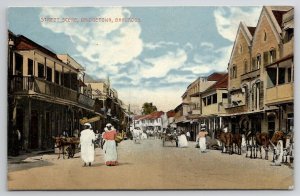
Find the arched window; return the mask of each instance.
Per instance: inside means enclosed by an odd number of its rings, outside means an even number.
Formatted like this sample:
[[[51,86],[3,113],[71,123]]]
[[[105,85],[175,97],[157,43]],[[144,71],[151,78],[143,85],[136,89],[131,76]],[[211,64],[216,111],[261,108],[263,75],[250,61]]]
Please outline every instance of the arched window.
[[[267,41],[267,35],[265,30],[264,33],[264,41]]]
[[[243,51],[243,48],[241,44],[240,43],[239,50],[240,55]]]

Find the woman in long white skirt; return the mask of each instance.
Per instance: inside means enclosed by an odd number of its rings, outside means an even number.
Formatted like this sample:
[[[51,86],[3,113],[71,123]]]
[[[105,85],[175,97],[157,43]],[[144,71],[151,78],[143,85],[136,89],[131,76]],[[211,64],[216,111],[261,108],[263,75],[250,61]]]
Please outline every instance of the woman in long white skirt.
[[[209,133],[204,129],[206,128],[201,128],[201,130],[198,135],[199,140],[199,144],[200,150],[202,153],[205,152],[206,152],[206,135]]]
[[[178,147],[188,147],[188,142],[185,134],[183,133],[182,132],[180,136],[178,136]]]
[[[103,139],[105,139],[105,143],[103,147],[103,149],[105,153],[105,164],[108,166],[113,166],[118,165],[118,163],[117,158],[118,160],[116,144],[115,139],[117,134],[115,129],[110,125],[112,124],[107,124],[106,127],[105,132],[103,135]]]

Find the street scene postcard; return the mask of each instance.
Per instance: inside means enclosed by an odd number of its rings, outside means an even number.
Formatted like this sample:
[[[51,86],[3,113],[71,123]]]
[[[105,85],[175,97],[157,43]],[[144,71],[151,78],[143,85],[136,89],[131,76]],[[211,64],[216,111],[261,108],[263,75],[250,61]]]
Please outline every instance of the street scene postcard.
[[[11,7],[7,9],[7,63],[8,77],[7,140],[7,190],[159,190],[248,189],[294,189],[294,6],[247,6],[237,7],[206,6],[170,7]]]

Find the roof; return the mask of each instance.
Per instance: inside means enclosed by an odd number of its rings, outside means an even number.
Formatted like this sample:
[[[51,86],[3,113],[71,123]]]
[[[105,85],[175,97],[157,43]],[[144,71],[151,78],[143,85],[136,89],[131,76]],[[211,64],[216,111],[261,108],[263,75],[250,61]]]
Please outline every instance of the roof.
[[[170,117],[174,117],[176,113],[175,112],[174,110],[171,110],[167,112],[167,117],[170,118]]]
[[[134,118],[134,120],[138,120],[143,117],[145,116],[143,115],[135,115]]]
[[[256,27],[252,27],[248,26],[247,27],[252,36],[254,35]]]
[[[228,74],[224,74],[222,78],[219,79],[221,80],[219,80],[214,84],[206,90],[206,91],[218,89],[227,88],[228,84]]]
[[[140,120],[149,119],[156,119],[161,117],[164,113],[163,111],[156,111],[158,112],[153,112],[153,113],[146,115],[144,115],[144,116],[140,118]]]
[[[280,27],[282,25],[283,13],[284,15],[287,11],[272,10],[273,14],[277,21]]]
[[[210,81],[217,81],[223,78],[226,73],[224,72],[215,72],[213,73],[207,77],[207,80]]]

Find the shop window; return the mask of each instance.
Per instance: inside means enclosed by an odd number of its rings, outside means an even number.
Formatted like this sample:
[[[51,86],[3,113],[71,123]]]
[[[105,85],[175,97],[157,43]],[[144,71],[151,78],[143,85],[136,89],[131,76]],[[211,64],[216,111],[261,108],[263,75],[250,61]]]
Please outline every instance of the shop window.
[[[288,117],[287,120],[287,131],[289,132],[293,131],[294,127],[294,113],[290,113],[286,116]]]

